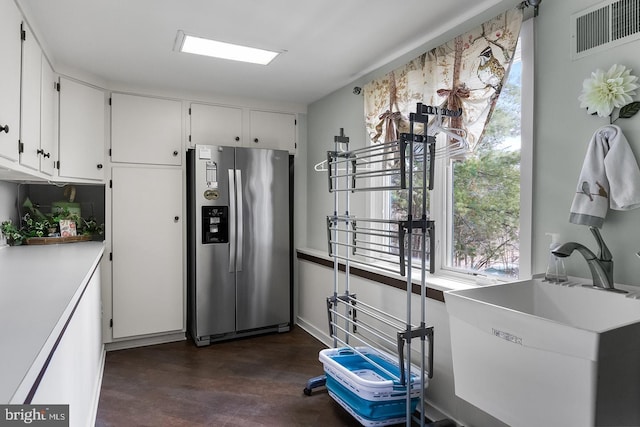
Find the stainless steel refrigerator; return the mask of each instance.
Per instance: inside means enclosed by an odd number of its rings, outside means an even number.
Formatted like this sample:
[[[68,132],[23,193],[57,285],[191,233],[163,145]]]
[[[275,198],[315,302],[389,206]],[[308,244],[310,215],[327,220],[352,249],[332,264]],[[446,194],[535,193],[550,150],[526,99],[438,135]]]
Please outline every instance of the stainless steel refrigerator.
[[[290,185],[289,156],[287,151],[202,145],[188,151],[187,190],[188,325],[189,333],[199,347],[215,341],[274,331],[283,332],[289,330],[291,315],[290,240]]]

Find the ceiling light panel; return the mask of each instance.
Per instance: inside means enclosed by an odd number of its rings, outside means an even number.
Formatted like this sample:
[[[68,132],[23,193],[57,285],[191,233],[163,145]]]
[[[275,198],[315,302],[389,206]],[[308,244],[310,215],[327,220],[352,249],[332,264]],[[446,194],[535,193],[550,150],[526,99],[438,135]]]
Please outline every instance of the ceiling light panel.
[[[280,52],[261,49],[218,41],[190,35],[184,33],[179,30],[177,39],[178,45],[178,50],[182,52],[195,54],[230,60],[246,62],[264,65],[269,64]]]

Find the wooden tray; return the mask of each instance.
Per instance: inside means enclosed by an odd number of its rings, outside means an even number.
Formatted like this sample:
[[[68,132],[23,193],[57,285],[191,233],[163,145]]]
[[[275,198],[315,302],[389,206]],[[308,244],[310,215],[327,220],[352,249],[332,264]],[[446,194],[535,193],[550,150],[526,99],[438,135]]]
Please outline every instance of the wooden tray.
[[[34,237],[26,239],[26,244],[31,245],[43,245],[65,243],[69,243],[85,241],[91,241],[91,236],[87,235],[81,235],[79,236],[57,237]]]

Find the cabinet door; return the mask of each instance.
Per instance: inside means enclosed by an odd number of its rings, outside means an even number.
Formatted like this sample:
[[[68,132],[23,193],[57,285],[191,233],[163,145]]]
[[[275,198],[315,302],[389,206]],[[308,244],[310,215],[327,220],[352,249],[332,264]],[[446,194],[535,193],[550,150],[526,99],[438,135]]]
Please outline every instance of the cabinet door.
[[[296,118],[294,114],[258,111],[254,110],[250,112],[250,141],[244,146],[248,147],[265,148],[286,150],[294,154],[296,147]]]
[[[20,139],[21,143],[20,156],[20,163],[24,166],[28,167],[39,171],[40,161],[40,112],[41,101],[40,97],[41,89],[42,52],[36,40],[33,36],[30,29],[27,25],[23,24],[24,38],[22,45],[21,113],[20,128]]]
[[[112,162],[167,165],[182,165],[182,105],[181,101],[124,94],[112,94],[111,145],[111,158]]]
[[[112,166],[112,198],[113,338],[119,338],[182,330],[184,313],[183,257],[182,253],[183,243],[182,209],[183,203],[183,182],[181,169],[166,167],[136,167]]]
[[[53,176],[55,172],[54,166],[58,157],[57,124],[58,94],[56,88],[56,84],[54,72],[51,66],[43,55],[42,62],[41,101],[40,136],[40,147],[42,151],[40,158],[40,169],[42,173]]]
[[[191,128],[190,139],[190,145],[200,144],[205,145],[230,146],[241,146],[242,124],[242,109],[238,108],[200,104],[193,103],[190,107],[190,124]]]
[[[48,365],[31,403],[40,405],[61,404],[69,405],[69,425],[81,427],[92,425],[94,413],[92,411],[99,395],[102,370],[102,358],[103,346],[101,330],[100,267],[94,272],[84,292],[69,321]]]
[[[104,161],[105,119],[105,95],[103,91],[93,87],[68,79],[60,77],[59,110],[59,176],[65,178],[75,178],[95,180],[104,180],[103,165]]]
[[[0,0],[0,51],[2,55],[0,63],[0,156],[14,161],[18,161],[19,122],[20,108],[20,77],[21,55],[21,15],[13,0]]]

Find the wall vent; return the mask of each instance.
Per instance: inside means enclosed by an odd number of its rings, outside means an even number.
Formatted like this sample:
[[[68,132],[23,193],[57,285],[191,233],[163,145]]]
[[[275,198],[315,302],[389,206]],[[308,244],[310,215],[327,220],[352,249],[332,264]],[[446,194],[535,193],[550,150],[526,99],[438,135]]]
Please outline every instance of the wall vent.
[[[640,39],[640,0],[609,0],[595,6],[572,15],[571,20],[572,35],[571,40],[571,58],[575,60],[594,53],[636,40]]]

